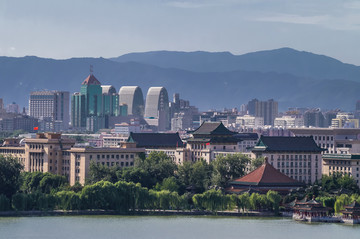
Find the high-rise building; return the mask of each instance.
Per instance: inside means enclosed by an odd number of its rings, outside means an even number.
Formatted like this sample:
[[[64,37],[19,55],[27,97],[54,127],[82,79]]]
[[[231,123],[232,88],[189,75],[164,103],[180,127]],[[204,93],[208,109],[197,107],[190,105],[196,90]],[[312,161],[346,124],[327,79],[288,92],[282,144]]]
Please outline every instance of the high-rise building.
[[[86,126],[87,118],[92,117],[102,117],[102,90],[101,83],[97,80],[93,74],[91,74],[83,81],[80,92],[74,93],[71,101],[72,107],[71,122],[73,127],[78,128],[85,128]]]
[[[304,125],[307,127],[325,127],[325,118],[323,114],[320,110],[321,109],[313,109],[306,111],[304,114]]]
[[[142,91],[140,87],[136,86],[124,86],[120,88],[119,93],[119,104],[122,105],[127,105],[127,115],[136,116],[143,116],[144,114],[144,100]]]
[[[103,114],[107,116],[115,116],[119,115],[119,96],[116,91],[116,90],[113,86],[109,85],[103,85],[101,86],[102,90],[102,106]]]
[[[93,74],[91,74],[83,81],[80,92],[74,93],[71,100],[71,121],[74,128],[86,129],[90,131],[96,131],[102,128],[108,128],[109,124],[109,117],[114,116],[118,116],[120,112],[119,100],[119,96],[116,91],[114,87],[110,85],[103,85],[97,80]]]
[[[29,115],[36,118],[40,119],[42,121],[47,122],[48,127],[41,130],[51,131],[64,130],[68,129],[69,123],[69,92],[61,91],[35,91],[30,93],[29,108]],[[55,127],[55,125],[59,125],[61,127]]]
[[[264,119],[264,124],[267,125],[273,125],[274,123],[274,119],[277,117],[278,113],[278,102],[277,102],[272,99],[271,99],[267,101],[259,101],[258,99],[254,99],[249,102],[248,103],[248,108],[249,114],[258,117],[263,117]]]
[[[8,105],[7,104],[6,111],[9,113],[16,113],[16,114],[20,113],[20,108],[18,104],[15,103],[17,102],[14,102],[12,103]]]
[[[150,87],[148,91],[146,99],[145,112],[144,118],[149,125],[157,127],[159,131],[170,130],[170,121],[169,102],[167,90],[163,87]]]

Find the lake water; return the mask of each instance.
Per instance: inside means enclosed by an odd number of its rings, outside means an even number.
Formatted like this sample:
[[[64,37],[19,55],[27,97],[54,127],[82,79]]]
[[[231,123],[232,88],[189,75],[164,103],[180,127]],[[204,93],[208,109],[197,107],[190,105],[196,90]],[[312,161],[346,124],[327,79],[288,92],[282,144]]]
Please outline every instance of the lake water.
[[[255,239],[259,238],[274,239],[287,239],[322,238],[331,239],[333,238],[360,239],[360,225],[330,224],[323,223],[311,224],[300,222],[295,222],[290,219],[274,218],[239,218],[200,216],[202,217],[189,217],[179,216],[175,217],[157,216],[60,216],[56,217],[34,217],[0,218],[0,239],[22,238],[37,239],[69,239],[74,238],[79,239],[118,238],[131,239],[135,238],[160,239],[213,239],[244,238]]]

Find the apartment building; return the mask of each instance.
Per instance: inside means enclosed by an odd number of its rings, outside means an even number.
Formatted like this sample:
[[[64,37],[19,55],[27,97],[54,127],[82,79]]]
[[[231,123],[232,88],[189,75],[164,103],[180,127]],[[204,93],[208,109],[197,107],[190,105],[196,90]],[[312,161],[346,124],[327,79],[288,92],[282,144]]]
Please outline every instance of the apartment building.
[[[338,154],[353,154],[360,153],[360,129],[342,128],[303,128],[299,129],[292,128],[294,129],[289,129],[291,133],[295,136],[312,136],[314,140],[318,146],[324,149],[323,153]]]
[[[322,157],[323,160],[323,164],[322,173],[326,175],[332,175],[336,173],[340,173],[344,175],[348,175],[353,177],[356,181],[359,187],[360,187],[360,154],[324,154]]]
[[[315,142],[312,137],[285,137],[261,136],[257,144],[252,151],[252,158],[267,157],[270,164],[283,173],[296,180],[307,183],[313,183],[317,180],[321,179],[322,173],[322,161],[321,154],[322,150]]]
[[[49,172],[55,174],[62,175],[68,178],[71,186],[78,182],[85,184],[89,171],[90,162],[93,161],[98,164],[109,166],[129,167],[134,165],[134,159],[142,153],[146,153],[144,148],[137,148],[131,144],[126,144],[119,148],[108,148],[74,147],[75,143],[74,139],[65,138],[56,133],[41,133],[36,135],[36,138],[30,139],[25,139],[17,144],[6,143],[0,149],[0,154],[18,158],[24,166],[24,171],[29,172]]]

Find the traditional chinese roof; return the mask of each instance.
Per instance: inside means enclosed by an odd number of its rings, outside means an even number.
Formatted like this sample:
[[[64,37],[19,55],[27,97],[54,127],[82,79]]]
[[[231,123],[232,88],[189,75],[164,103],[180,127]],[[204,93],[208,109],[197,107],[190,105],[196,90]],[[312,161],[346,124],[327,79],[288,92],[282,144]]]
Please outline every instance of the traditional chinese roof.
[[[137,145],[137,147],[149,148],[164,147],[170,148],[180,147],[184,147],[184,144],[180,138],[178,133],[130,133],[130,135],[127,141],[130,142],[135,142]]]
[[[233,185],[247,185],[268,186],[299,186],[297,187],[303,186],[303,183],[289,177],[273,167],[271,164],[270,165],[266,159],[265,162],[259,167],[253,171],[246,175],[231,182],[230,184]]]
[[[203,122],[200,127],[193,132],[193,134],[194,136],[199,135],[232,135],[236,133],[227,129],[222,123],[223,122]]]
[[[83,81],[82,85],[101,85],[101,83],[97,80],[93,74],[91,74]]]
[[[319,152],[323,151],[315,142],[311,136],[307,137],[288,137],[261,136],[257,144],[254,148],[253,151],[277,152],[285,151],[306,152]]]
[[[240,133],[236,134],[233,136],[241,140],[258,140],[259,138],[258,134],[256,133]]]

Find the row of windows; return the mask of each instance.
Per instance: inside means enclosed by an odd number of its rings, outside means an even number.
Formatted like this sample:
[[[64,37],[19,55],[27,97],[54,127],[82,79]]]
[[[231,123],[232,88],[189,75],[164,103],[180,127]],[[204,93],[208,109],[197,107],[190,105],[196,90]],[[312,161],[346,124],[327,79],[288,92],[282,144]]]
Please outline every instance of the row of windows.
[[[328,160],[329,164],[333,164],[344,165],[351,165],[351,161],[337,160],[329,160],[329,162]],[[357,162],[357,165],[359,165],[359,162]]]
[[[24,154],[25,151],[23,150],[5,149],[0,149],[0,154]]]
[[[332,141],[333,140],[333,136],[314,136],[314,140],[325,140],[329,141],[330,139]]]
[[[345,167],[333,166],[329,166],[329,170],[333,169],[334,170],[343,170],[343,167],[345,171],[346,170],[350,171],[351,169],[351,167]],[[358,168],[357,166],[356,171],[359,171],[359,167]]]
[[[109,167],[112,166],[116,166],[114,165],[118,166],[120,165],[121,167],[126,166],[126,167],[128,166],[132,166],[135,164],[132,162],[110,162],[112,163],[108,162],[101,162],[102,165],[105,165]],[[100,162],[98,162],[97,165],[100,165]]]
[[[31,149],[44,149],[44,145],[36,144],[30,144],[29,147]]]
[[[117,155],[119,154],[115,155],[114,154],[110,155],[99,155],[99,154],[96,156],[99,161],[100,158],[105,159],[105,158],[107,159],[111,159],[109,158],[114,159],[114,158],[119,159],[125,159],[123,158],[127,159],[131,158],[132,159],[134,158],[134,154],[127,154],[123,155],[125,154]],[[94,155],[90,155],[90,160],[92,160],[93,156]]]
[[[282,162],[281,165],[279,161],[277,164],[278,167],[282,166],[283,167],[287,166],[285,167],[305,167],[307,166],[311,168],[312,164],[311,166],[311,162],[307,162],[309,163],[307,165],[304,161],[304,165],[302,162],[297,163],[296,161],[295,163],[291,162],[290,163],[288,162],[284,163],[286,162]],[[316,162],[315,166],[317,167],[318,165]]]
[[[305,162],[307,159],[311,160],[311,155],[277,155],[277,160],[286,160],[284,159],[289,160],[289,159],[292,160],[300,160],[304,159]],[[270,156],[271,160],[274,160],[274,155],[272,155]],[[315,155],[315,160],[319,159],[318,158],[318,155]]]

